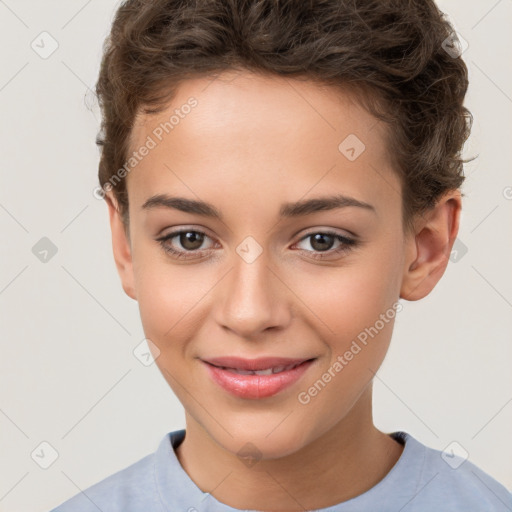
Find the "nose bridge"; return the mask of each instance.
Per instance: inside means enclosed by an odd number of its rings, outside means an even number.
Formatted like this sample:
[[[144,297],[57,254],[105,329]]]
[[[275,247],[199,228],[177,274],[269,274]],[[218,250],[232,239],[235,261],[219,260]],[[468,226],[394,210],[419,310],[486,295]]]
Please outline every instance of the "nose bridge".
[[[273,273],[268,250],[264,250],[254,239],[247,237],[236,249],[233,254],[232,265],[232,270],[224,281],[219,293],[223,295],[218,301],[217,322],[244,337],[256,336],[259,332],[271,327],[282,327],[287,320],[285,293],[279,288],[283,286]]]

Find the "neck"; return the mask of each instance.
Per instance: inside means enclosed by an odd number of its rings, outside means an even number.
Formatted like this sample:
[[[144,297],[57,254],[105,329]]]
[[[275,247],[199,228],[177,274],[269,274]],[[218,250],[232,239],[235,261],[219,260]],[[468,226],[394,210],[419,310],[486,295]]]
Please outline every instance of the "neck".
[[[372,419],[372,390],[370,385],[343,420],[309,444],[288,456],[277,459],[263,459],[249,467],[241,463],[238,455],[225,450],[209,436],[205,430],[187,414],[186,438],[175,451],[180,463],[189,476],[203,492],[208,492],[219,501],[234,508],[243,509],[271,510],[277,512],[286,512],[324,508],[353,498],[367,491],[384,478],[397,461],[403,450],[403,446],[374,427]]]

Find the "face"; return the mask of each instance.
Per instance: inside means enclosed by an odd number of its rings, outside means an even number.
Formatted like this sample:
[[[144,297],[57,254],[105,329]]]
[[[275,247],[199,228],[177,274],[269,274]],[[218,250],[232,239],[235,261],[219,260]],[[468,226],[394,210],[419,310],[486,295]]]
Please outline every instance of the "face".
[[[126,241],[122,277],[125,291],[138,301],[145,336],[152,342],[157,366],[186,409],[187,415],[221,446],[235,453],[248,441],[256,445],[267,459],[286,455],[306,446],[346,419],[368,388],[388,349],[409,246],[402,232],[400,184],[388,161],[383,127],[348,94],[307,82],[244,74],[225,73],[213,81],[207,78],[184,81],[168,109],[157,115],[139,117],[132,133],[132,150],[154,145],[127,176],[130,246]],[[249,371],[293,365],[297,367],[270,375]],[[191,201],[209,204],[193,210]],[[174,114],[172,128],[161,128]],[[123,242],[117,232],[119,259]],[[343,196],[347,199],[336,204],[331,198]]]

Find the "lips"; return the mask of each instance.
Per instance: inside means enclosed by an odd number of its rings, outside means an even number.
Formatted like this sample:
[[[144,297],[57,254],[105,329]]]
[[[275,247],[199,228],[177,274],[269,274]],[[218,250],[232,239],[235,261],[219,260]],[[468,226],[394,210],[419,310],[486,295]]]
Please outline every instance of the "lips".
[[[314,358],[307,359],[303,358],[291,358],[269,357],[254,359],[246,359],[235,357],[222,357],[218,358],[209,358],[203,361],[211,378],[225,390],[232,394],[242,398],[257,399],[273,396],[294,383],[300,378],[313,362]]]

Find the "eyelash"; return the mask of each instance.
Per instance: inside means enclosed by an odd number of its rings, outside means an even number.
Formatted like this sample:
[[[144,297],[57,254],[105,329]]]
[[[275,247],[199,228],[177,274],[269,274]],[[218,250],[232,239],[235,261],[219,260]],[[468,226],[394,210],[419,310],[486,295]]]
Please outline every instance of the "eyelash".
[[[330,249],[326,251],[317,252],[313,251],[301,250],[313,254],[309,255],[314,259],[325,259],[326,255],[331,256],[334,254],[341,254],[349,252],[358,245],[358,241],[339,234],[339,233],[328,230],[323,231],[316,231],[308,233],[297,242],[298,243],[317,234],[328,235],[333,237],[343,244],[337,249]],[[191,232],[203,235],[209,238],[207,234],[201,231],[190,229],[181,229],[170,233],[157,239],[164,251],[177,259],[188,259],[196,257],[199,254],[207,252],[212,249],[206,250],[184,251],[179,251],[166,244],[167,241],[172,239],[181,234]]]

